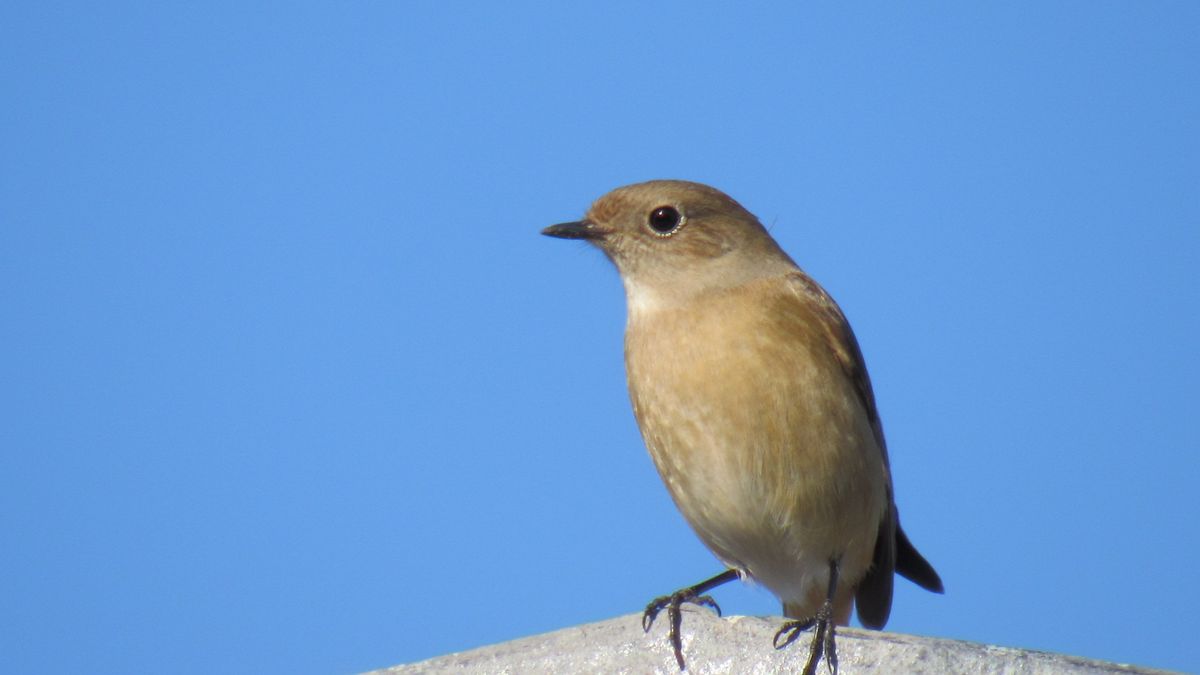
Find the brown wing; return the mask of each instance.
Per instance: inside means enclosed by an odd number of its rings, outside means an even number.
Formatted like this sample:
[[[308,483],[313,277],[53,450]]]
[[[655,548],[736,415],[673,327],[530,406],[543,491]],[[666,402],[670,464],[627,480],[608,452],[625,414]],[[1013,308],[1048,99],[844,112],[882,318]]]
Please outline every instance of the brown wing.
[[[870,423],[887,472],[886,481],[888,508],[880,524],[871,567],[858,586],[855,599],[859,618],[864,626],[878,630],[885,625],[890,613],[893,590],[893,573],[897,572],[931,591],[942,593],[942,584],[935,571],[910,543],[900,526],[893,495],[886,444],[869,377],[858,342],[842,311],[824,289],[801,271],[792,275],[791,279],[799,292],[809,297],[820,310],[821,323],[836,357],[846,375],[853,383]]]

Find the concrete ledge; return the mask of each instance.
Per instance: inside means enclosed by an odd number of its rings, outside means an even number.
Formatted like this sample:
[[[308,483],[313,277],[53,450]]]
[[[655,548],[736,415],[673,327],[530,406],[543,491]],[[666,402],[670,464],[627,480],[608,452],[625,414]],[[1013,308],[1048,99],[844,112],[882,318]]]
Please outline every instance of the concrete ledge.
[[[639,613],[430,659],[421,662],[374,671],[372,675],[428,673],[462,673],[488,675],[503,673],[657,673],[675,675],[679,673],[667,640],[665,613],[647,635],[642,631]],[[837,630],[840,675],[926,673],[991,674],[1010,673],[1033,674],[1163,673],[1167,672],[1070,656],[951,640],[905,635],[844,627]],[[684,608],[683,642],[688,674],[796,673],[803,669],[811,640],[805,635],[785,650],[775,650],[770,644],[782,618],[735,616],[722,619],[707,611]]]

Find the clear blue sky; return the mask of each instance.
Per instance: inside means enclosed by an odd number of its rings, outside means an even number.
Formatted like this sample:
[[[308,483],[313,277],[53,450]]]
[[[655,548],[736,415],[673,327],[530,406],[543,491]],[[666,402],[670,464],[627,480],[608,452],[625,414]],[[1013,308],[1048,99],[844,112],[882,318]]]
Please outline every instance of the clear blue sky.
[[[1196,637],[1200,395],[1200,3],[1104,2],[729,7],[690,3],[502,4],[469,9],[457,3],[7,3],[0,13],[0,597],[0,653],[9,672],[350,673],[641,610],[648,599],[719,571],[675,511],[645,454],[626,399],[622,361],[624,301],[617,275],[594,249],[537,235],[543,225],[579,217],[593,198],[620,184],[665,176],[709,182],[762,217],[785,248],[840,301],[858,333],[877,389],[906,530],[946,580],[945,597],[900,582],[889,629],[1200,672]],[[765,590],[732,586],[716,593],[727,613],[778,613]]]

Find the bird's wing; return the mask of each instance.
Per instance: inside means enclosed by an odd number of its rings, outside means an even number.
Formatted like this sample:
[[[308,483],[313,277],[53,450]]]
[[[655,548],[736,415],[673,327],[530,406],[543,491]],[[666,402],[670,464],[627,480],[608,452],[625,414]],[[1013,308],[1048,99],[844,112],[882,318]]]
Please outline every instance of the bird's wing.
[[[881,629],[889,618],[895,571],[928,591],[943,593],[943,585],[936,571],[913,546],[900,526],[898,513],[894,499],[886,444],[869,377],[858,342],[846,318],[835,302],[822,287],[802,272],[792,274],[790,279],[797,292],[807,297],[818,310],[817,314],[831,350],[848,378],[852,381],[871,426],[887,472],[886,481],[889,508],[880,524],[871,567],[857,589],[856,604],[860,621],[867,627]]]
[[[858,586],[855,597],[858,616],[864,626],[878,630],[885,625],[890,613],[896,564],[898,520],[894,502],[886,443],[872,388],[860,347],[848,321],[836,303],[822,287],[804,273],[791,274],[790,280],[797,293],[802,294],[814,307],[828,346],[847,377],[852,382],[868,419],[885,468],[888,509],[880,523],[874,550],[872,565]]]
[[[847,320],[837,304],[822,287],[804,273],[798,271],[788,276],[794,290],[816,308],[816,314],[829,347],[843,371],[853,384],[873,431],[877,446],[882,454],[885,467],[889,467],[885,440],[870,380],[858,342]],[[890,474],[888,480],[889,498],[891,493]]]

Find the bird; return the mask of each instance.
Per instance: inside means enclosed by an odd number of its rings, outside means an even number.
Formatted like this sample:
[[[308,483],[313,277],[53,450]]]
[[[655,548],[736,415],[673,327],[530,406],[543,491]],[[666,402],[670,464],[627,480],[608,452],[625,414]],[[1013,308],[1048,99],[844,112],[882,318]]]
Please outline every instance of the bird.
[[[720,608],[707,592],[734,579],[758,583],[781,600],[785,619],[772,644],[780,650],[811,629],[813,637],[803,672],[812,675],[823,657],[832,673],[837,671],[835,626],[848,624],[854,608],[863,626],[882,630],[890,615],[895,573],[934,593],[943,593],[942,580],[901,529],[881,420],[861,350],[847,319],[832,297],[787,255],[755,216],[725,193],[704,184],[679,180],[653,180],[619,187],[595,200],[582,220],[547,226],[541,233],[554,238],[583,240],[599,248],[616,267],[626,293],[625,367],[630,400],[644,443],[673,501],[695,533],[726,569],[712,578],[650,601],[641,619],[647,633],[662,610],[669,612],[668,636],[679,670],[686,669],[681,640],[682,604]]]

